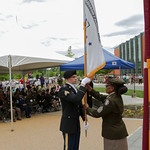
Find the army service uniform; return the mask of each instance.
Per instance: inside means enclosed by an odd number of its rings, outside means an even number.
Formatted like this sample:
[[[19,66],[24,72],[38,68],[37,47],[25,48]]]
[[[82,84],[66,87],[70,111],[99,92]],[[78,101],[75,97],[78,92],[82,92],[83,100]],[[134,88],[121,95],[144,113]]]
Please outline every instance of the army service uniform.
[[[81,86],[80,86],[78,90],[74,88],[71,84],[67,83],[65,85],[61,87],[58,94],[61,101],[62,107],[62,114],[60,126],[60,131],[62,131],[64,139],[64,150],[78,150],[79,146],[80,134],[80,122],[79,118],[81,115],[83,122],[85,119],[85,117],[83,108],[82,103],[82,99],[85,94],[87,89],[85,87]],[[70,147],[70,145],[74,145],[74,147]],[[75,142],[74,143],[74,144],[71,143]]]
[[[89,93],[100,102],[99,107],[95,109],[93,108],[87,108],[87,114],[95,118],[102,117],[103,121],[102,122],[102,135],[104,138],[104,148],[106,145],[107,149],[108,150],[116,150],[120,149],[120,148],[114,147],[111,145],[118,145],[122,148],[121,149],[122,150],[126,150],[128,149],[127,146],[126,138],[128,135],[125,124],[124,123],[122,119],[122,114],[124,109],[123,105],[123,101],[121,95],[116,93],[117,92],[112,92],[111,94],[107,95],[100,94],[100,93],[92,89],[93,90]],[[120,144],[113,144],[118,142]],[[123,145],[125,142],[125,146]],[[109,147],[110,145],[110,148],[107,147]]]

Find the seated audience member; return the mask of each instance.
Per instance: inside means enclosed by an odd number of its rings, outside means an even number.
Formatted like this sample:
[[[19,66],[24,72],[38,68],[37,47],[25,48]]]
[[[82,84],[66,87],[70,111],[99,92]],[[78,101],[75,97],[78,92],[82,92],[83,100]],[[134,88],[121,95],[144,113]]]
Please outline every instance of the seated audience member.
[[[2,90],[0,90],[0,116],[4,123],[7,117],[7,109],[5,105],[5,101],[4,94]]]
[[[58,91],[57,93],[56,88],[56,86],[54,86],[51,88],[50,95],[51,95],[53,100],[55,100],[59,103]]]
[[[35,81],[34,85],[38,90],[38,88],[41,84],[39,79],[35,79],[37,80]]]
[[[55,93],[58,93],[61,87],[60,85],[57,85],[55,91]]]
[[[1,113],[1,115],[4,123],[8,118],[10,118],[10,112],[9,114],[10,110],[10,101],[7,101],[6,96],[2,90],[0,93],[0,107],[1,111],[0,109]],[[13,115],[13,121],[15,122],[16,121],[15,116],[15,111],[16,110],[12,109]]]
[[[38,107],[38,103],[36,101],[36,91],[35,91],[32,89],[27,92],[26,100],[31,107],[32,111],[32,113],[35,113],[36,112]]]
[[[50,108],[49,101],[46,94],[47,94],[45,90],[42,90],[42,100],[43,98],[42,105],[42,113],[47,112],[49,112],[49,106]]]
[[[20,92],[19,94],[19,98],[17,100],[17,104],[15,105],[21,109],[21,111],[25,111],[26,118],[30,118],[31,116],[31,107],[24,98],[22,94]]]
[[[23,120],[21,119],[21,109],[19,107],[16,106],[16,101],[15,99],[14,96],[12,96],[12,107],[13,107],[13,120],[14,120],[14,123],[16,121],[16,117],[17,117],[17,120]],[[9,88],[6,95],[7,107],[9,112],[11,111],[11,108],[10,108],[10,89]],[[16,116],[17,115],[17,116]]]
[[[15,92],[14,91],[13,95],[16,100],[20,97],[19,96],[20,91],[18,87]],[[10,91],[10,86],[9,89]]]
[[[45,100],[45,95],[41,89],[39,89],[37,94],[36,97],[36,102],[38,103],[39,107],[43,109],[43,105]]]
[[[25,88],[21,88],[23,89],[18,93],[22,92],[20,93],[24,96],[22,97],[25,97],[27,96],[27,90]]]
[[[50,94],[49,89],[46,89],[45,95],[45,99],[47,102],[50,108],[52,106],[53,107],[55,111],[59,110],[57,105],[57,101],[55,100],[54,99],[52,95]]]

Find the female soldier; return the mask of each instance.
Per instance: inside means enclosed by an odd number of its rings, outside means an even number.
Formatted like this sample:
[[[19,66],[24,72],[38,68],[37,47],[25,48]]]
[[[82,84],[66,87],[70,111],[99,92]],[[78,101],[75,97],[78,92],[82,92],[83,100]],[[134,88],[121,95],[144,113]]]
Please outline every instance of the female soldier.
[[[104,150],[126,150],[128,149],[127,142],[127,138],[128,134],[126,128],[126,127],[122,119],[122,114],[124,109],[123,102],[121,94],[125,93],[128,90],[126,86],[124,86],[125,81],[124,81],[121,79],[112,78],[108,78],[108,82],[106,86],[106,93],[109,95],[105,95],[98,93],[100,92],[95,91],[88,85],[86,85],[87,88],[91,95],[99,101],[99,103],[101,103],[97,109],[91,108],[87,106],[86,107],[87,114],[95,118],[102,117],[103,120],[102,125],[102,135],[104,139]]]

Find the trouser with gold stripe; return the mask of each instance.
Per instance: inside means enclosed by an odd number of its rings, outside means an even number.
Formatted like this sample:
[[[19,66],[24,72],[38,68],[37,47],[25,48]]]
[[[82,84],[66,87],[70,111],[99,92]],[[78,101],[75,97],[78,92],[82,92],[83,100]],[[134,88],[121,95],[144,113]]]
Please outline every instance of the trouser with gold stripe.
[[[79,148],[80,134],[80,132],[79,132],[75,134],[63,133],[61,134],[63,134],[64,142],[64,150],[78,150]]]

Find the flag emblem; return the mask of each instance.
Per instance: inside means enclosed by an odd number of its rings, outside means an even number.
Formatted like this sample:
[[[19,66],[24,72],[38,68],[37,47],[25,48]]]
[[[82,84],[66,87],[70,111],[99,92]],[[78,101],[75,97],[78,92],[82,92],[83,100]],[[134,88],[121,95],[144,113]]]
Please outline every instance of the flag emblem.
[[[99,31],[98,25],[98,21],[97,19],[95,7],[94,0],[84,0],[84,29],[85,51],[84,55],[85,65],[83,65],[87,68],[83,70],[86,70],[86,76],[91,77],[93,77],[96,72],[104,67],[106,63],[102,48]]]

